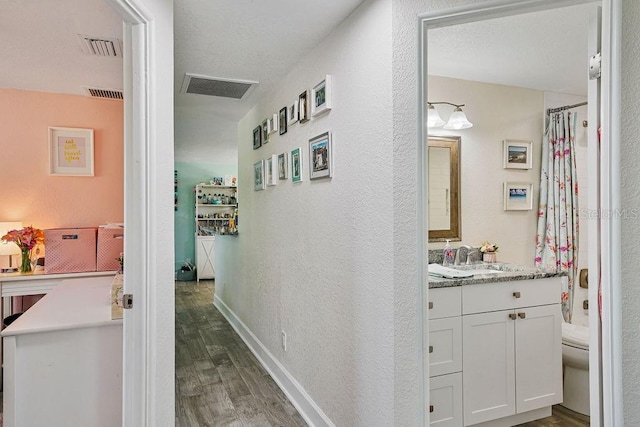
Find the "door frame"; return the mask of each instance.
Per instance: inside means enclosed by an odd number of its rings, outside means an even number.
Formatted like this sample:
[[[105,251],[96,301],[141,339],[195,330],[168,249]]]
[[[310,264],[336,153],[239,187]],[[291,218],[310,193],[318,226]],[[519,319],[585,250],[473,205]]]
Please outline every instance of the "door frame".
[[[599,271],[602,298],[601,319],[591,311],[590,318],[591,331],[600,331],[600,335],[591,333],[590,344],[590,363],[600,367],[602,375],[591,375],[590,381],[591,395],[591,425],[623,425],[621,309],[621,262],[620,233],[621,219],[619,215],[600,215],[598,221],[589,224],[589,236],[599,235],[598,244],[595,251],[600,257],[589,257],[589,271]],[[419,239],[418,256],[419,286],[422,301],[428,301],[428,275],[426,257],[428,246],[424,237],[428,231],[428,187],[427,154],[424,142],[428,134],[426,127],[427,73],[428,66],[427,37],[428,29],[583,4],[599,4],[591,0],[497,0],[421,14],[418,17],[418,116],[417,131],[418,173]],[[620,212],[620,110],[621,0],[602,0],[602,65],[600,117],[601,134],[600,173],[597,179],[600,190],[590,189],[589,196],[595,195],[599,203],[598,212]],[[426,426],[429,422],[428,404],[429,394],[428,352],[424,349],[429,341],[428,317],[424,310],[424,304],[419,304],[418,321],[422,326],[417,339],[421,344],[422,374],[421,400],[422,404],[422,424]],[[597,285],[589,293],[589,306],[599,308]],[[593,396],[600,396],[602,401],[594,402]],[[594,116],[590,107],[590,119]]]
[[[174,315],[174,244],[173,197],[168,189],[173,185],[173,1],[127,0],[106,0],[123,18],[124,137],[125,187],[125,241],[124,292],[133,294],[133,309],[124,310],[123,327],[123,426],[143,426],[172,425],[175,420],[175,379],[174,352],[175,338]]]

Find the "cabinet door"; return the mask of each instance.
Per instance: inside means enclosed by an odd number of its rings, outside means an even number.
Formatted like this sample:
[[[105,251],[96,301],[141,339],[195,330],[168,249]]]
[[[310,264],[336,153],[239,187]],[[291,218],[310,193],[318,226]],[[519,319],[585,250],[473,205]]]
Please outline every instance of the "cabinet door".
[[[429,425],[440,427],[462,427],[463,423],[462,416],[462,373],[458,372],[453,374],[430,378],[430,406]]]
[[[515,323],[516,383],[517,412],[520,413],[559,403],[563,401],[562,376],[562,351],[561,310],[559,304],[524,308],[516,310],[518,317]]]
[[[213,279],[215,276],[214,259],[215,237],[211,236],[205,237],[196,237],[196,268],[197,280],[204,279]]]
[[[462,371],[462,318],[459,316],[455,317],[432,320],[429,323],[429,376],[435,376]]]
[[[464,411],[464,422],[465,426],[508,416],[515,414],[515,370],[514,337],[515,322],[512,318],[514,310],[508,310],[463,316],[463,363],[464,385],[463,391]]]

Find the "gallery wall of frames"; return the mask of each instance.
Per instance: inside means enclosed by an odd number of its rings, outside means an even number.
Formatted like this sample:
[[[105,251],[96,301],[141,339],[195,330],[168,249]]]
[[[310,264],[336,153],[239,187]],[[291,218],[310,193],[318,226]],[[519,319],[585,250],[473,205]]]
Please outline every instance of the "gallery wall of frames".
[[[271,186],[276,186],[279,181],[285,181],[289,179],[295,184],[303,181],[306,173],[311,180],[333,177],[332,136],[330,130],[310,138],[306,147],[299,147],[276,154],[272,154],[254,163],[254,190],[259,191]],[[317,84],[311,89],[305,89],[294,99],[290,105],[283,106],[279,111],[266,118],[253,129],[253,149],[258,150],[272,143],[280,136],[284,135],[293,125],[301,126],[312,120],[318,119],[323,115],[331,111],[332,105],[331,75],[325,75],[324,79]],[[309,171],[305,172],[303,168],[303,156],[308,156]]]

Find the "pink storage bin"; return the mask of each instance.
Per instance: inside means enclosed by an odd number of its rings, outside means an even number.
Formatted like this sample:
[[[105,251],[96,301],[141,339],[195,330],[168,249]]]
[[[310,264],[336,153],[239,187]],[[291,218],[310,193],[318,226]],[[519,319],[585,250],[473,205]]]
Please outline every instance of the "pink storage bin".
[[[97,241],[97,271],[117,271],[120,267],[117,259],[123,250],[124,227],[110,228],[100,227],[98,228]]]
[[[97,228],[61,228],[44,230],[45,238],[45,274],[58,273],[87,272],[96,271],[96,242]]]

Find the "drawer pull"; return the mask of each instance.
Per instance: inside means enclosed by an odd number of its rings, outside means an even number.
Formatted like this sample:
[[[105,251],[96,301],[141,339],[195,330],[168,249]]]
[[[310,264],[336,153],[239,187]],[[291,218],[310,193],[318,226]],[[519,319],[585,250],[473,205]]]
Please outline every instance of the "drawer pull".
[[[519,314],[518,312],[518,317],[522,318],[520,319],[525,319],[526,317],[526,313],[524,312],[520,312]]]
[[[429,412],[432,413],[434,412],[434,405],[430,405],[429,408]]]
[[[429,302],[428,304],[428,308],[431,309],[433,309],[433,302]]]
[[[433,353],[434,349],[433,346],[430,345],[429,348],[429,352],[430,354]]]
[[[515,313],[511,313],[510,312],[509,317],[511,320],[515,320],[516,319],[516,315]]]
[[[518,290],[517,292],[513,292],[513,297],[516,298],[520,298],[521,296],[521,294]]]

